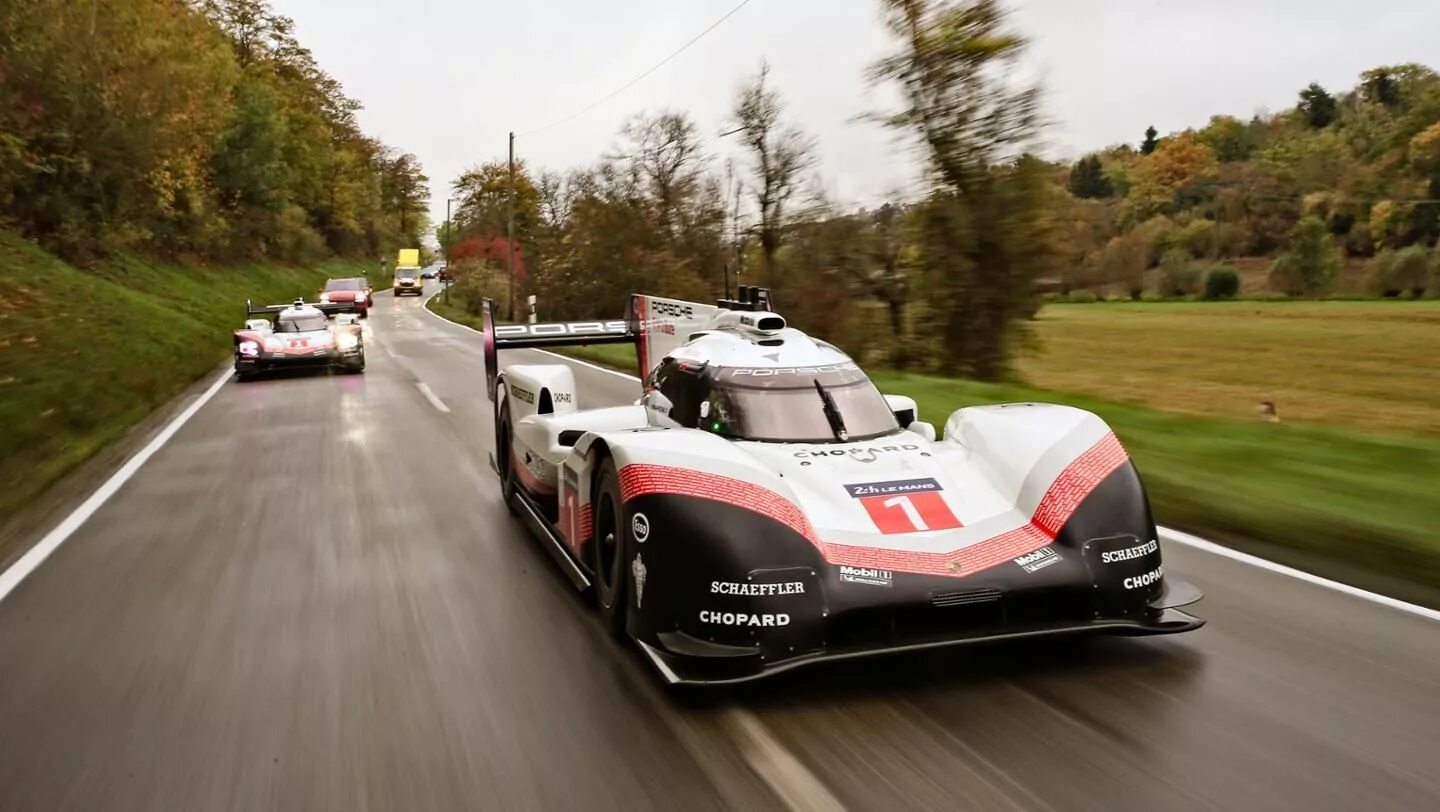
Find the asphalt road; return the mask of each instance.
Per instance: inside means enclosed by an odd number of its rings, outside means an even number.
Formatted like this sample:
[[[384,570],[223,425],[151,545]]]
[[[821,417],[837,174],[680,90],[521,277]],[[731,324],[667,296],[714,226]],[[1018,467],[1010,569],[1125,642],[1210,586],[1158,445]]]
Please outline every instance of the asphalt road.
[[[381,299],[370,320],[365,376],[300,376],[224,386],[134,477],[0,604],[0,810],[97,809],[851,808],[856,809],[1440,809],[1440,624],[1188,547],[1166,546],[1166,567],[1205,589],[1204,630],[1176,637],[995,646],[806,670],[746,689],[678,694],[660,686],[636,653],[607,639],[592,611],[502,505],[485,457],[492,442],[478,335],[423,313],[421,301]],[[634,382],[580,366],[588,406],[636,396]]]

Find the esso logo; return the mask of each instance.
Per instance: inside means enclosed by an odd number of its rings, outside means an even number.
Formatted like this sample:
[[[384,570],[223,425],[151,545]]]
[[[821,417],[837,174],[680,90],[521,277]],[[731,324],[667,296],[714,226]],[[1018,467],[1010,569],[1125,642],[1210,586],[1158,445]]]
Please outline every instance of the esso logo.
[[[650,533],[650,524],[648,518],[642,513],[635,513],[632,518],[631,527],[633,535],[637,542],[643,543],[647,540]]]

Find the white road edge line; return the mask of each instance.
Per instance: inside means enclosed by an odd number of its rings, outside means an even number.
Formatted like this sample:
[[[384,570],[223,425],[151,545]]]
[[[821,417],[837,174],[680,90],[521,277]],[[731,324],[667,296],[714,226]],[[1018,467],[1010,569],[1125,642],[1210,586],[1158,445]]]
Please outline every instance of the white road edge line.
[[[415,385],[420,392],[430,403],[434,408],[443,413],[450,413],[451,410],[433,392],[424,382],[417,382]]]
[[[837,812],[846,808],[803,763],[781,744],[751,711],[743,709],[731,709],[724,712],[725,721],[741,746],[741,756],[751,768],[777,795],[788,808],[795,811]]]
[[[0,602],[41,564],[101,507],[157,452],[178,432],[180,428],[212,398],[232,376],[233,371],[227,368],[208,389],[178,415],[158,434],[62,521],[0,575]]]
[[[1182,531],[1161,526],[1156,528],[1161,536],[1168,540],[1303,581],[1424,618],[1440,621],[1440,611],[1434,610],[1328,579],[1232,549]],[[548,351],[539,350],[571,363],[577,363],[628,379],[638,381],[638,377]],[[446,322],[479,333],[472,328],[449,320],[432,312],[433,316]]]
[[[1195,548],[1216,555],[1225,557],[1279,574],[1316,585],[1431,620],[1440,621],[1440,611],[1413,604],[1319,576],[1229,548],[1185,532],[1159,526],[1158,531],[1163,539]]]

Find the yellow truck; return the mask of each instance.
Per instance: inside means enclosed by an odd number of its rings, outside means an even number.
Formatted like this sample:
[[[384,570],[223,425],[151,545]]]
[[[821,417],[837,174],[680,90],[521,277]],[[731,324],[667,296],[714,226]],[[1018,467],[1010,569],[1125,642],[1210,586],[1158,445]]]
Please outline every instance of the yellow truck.
[[[399,249],[392,282],[392,292],[396,297],[409,293],[419,296],[423,294],[423,279],[421,275],[422,271],[420,264],[420,250],[415,248]]]

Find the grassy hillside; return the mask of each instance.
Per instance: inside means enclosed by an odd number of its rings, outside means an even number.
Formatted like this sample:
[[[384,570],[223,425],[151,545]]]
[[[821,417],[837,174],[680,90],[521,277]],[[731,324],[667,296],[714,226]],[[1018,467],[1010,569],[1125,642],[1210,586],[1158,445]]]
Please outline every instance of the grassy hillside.
[[[202,375],[231,353],[229,332],[243,323],[245,298],[281,302],[300,294],[310,295],[326,276],[359,274],[360,264],[335,262],[319,268],[300,269],[255,266],[199,269],[121,258],[91,270],[76,269],[12,233],[0,232],[0,521]]]
[[[939,426],[954,409],[983,403],[1033,401],[1065,403],[1097,412],[1114,428],[1141,470],[1160,523],[1238,542],[1271,557],[1344,573],[1368,572],[1420,586],[1409,598],[1426,601],[1440,582],[1440,501],[1433,492],[1440,479],[1440,441],[1285,422],[1273,425],[1254,419],[1221,420],[1029,386],[984,384],[935,376],[879,371],[872,375],[881,390],[916,397],[923,417]],[[1330,394],[1338,402],[1367,403],[1362,370],[1389,365],[1393,371],[1412,368],[1413,318],[1425,322],[1440,313],[1434,306],[1375,303],[1383,315],[1345,303],[1297,304],[1298,310],[1264,313],[1252,324],[1248,314],[1253,305],[1079,305],[1048,309],[1055,353],[1069,353],[1068,360],[1045,361],[1047,372],[1076,386],[1215,413],[1224,409],[1205,402],[1205,391],[1217,399],[1239,380],[1293,386],[1297,394],[1281,396],[1281,407],[1303,394],[1317,404]],[[1436,391],[1392,384],[1398,407],[1373,418],[1379,429],[1415,409],[1410,429],[1435,418]],[[629,371],[634,369],[634,351],[627,345],[567,350],[571,355]],[[438,308],[443,315],[474,324],[459,308]],[[1370,323],[1356,337],[1347,325],[1351,317]],[[1201,311],[1216,320],[1206,326],[1188,323]],[[1192,394],[1182,385],[1185,374],[1195,375]],[[1228,351],[1215,352],[1213,344],[1228,342]],[[1385,409],[1378,397],[1367,408]],[[1257,342],[1250,330],[1269,339]],[[1081,363],[1093,351],[1094,363]]]
[[[1037,387],[1209,417],[1254,419],[1260,400],[1274,400],[1282,419],[1379,432],[1440,438],[1440,372],[1433,361],[1440,332],[1440,300],[1396,301],[1121,303],[1046,306],[1033,324],[1040,342],[1038,350],[1019,359],[1020,377]]]

